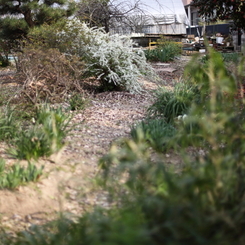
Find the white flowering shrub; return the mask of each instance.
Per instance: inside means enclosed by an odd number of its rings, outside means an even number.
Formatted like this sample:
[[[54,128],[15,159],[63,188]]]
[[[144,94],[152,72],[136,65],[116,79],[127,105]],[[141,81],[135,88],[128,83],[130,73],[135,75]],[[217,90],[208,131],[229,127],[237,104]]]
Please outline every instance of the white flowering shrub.
[[[89,28],[86,24],[82,23],[77,19],[74,19],[69,21],[64,31],[59,34],[59,40],[62,42],[69,43],[63,51],[70,54],[75,54],[79,56],[84,60],[86,68],[86,75],[96,77],[101,83],[103,90],[126,90],[133,93],[141,91],[142,87],[139,78],[146,75],[149,78],[154,78],[155,74],[150,66],[147,62],[143,51],[139,50],[135,51],[133,48],[133,42],[128,38],[117,35],[110,35],[100,28]]]

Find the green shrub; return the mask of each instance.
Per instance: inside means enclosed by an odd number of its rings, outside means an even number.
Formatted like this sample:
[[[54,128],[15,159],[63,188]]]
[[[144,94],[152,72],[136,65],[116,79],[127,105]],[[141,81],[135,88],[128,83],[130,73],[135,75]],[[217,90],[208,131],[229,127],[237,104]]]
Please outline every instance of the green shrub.
[[[42,227],[35,226],[28,232],[24,232],[20,234],[17,240],[16,245],[54,245],[83,244],[89,245],[112,244],[119,244],[123,245],[134,244],[148,245],[150,241],[149,237],[144,227],[140,227],[141,219],[135,219],[127,210],[118,212],[117,210],[110,211],[100,210],[96,210],[92,213],[88,213],[84,215],[75,223],[68,219],[63,218],[55,222],[53,222]],[[111,216],[107,214],[111,212]],[[136,229],[132,229],[133,226]],[[55,233],[51,232],[55,230]]]
[[[131,199],[135,208],[128,211],[133,216],[136,212],[135,220],[139,216],[145,217],[141,225],[147,227],[149,235],[151,239],[151,244],[229,244],[235,239],[239,245],[244,243],[245,239],[242,228],[244,224],[243,214],[244,200],[244,168],[238,168],[228,161],[214,161],[209,158],[205,161],[201,158],[186,165],[181,174],[179,175],[166,169],[164,162],[158,161],[152,161],[146,156],[150,154],[140,144],[136,145],[129,142],[127,143],[128,151],[121,151],[116,154],[111,155],[113,162],[119,164],[116,170],[110,164],[111,175],[105,174],[106,181],[111,180],[110,189],[121,188],[121,192],[117,189],[114,194],[128,193],[131,197],[123,197],[126,202],[117,197],[126,207],[131,205],[127,203]],[[117,180],[124,179],[126,185],[124,190],[116,184]],[[141,210],[140,214],[136,211]],[[115,180],[115,171],[117,177]],[[125,173],[127,177],[125,181]]]
[[[245,244],[245,236],[243,230],[244,222],[245,184],[245,161],[244,120],[240,117],[244,114],[244,110],[237,106],[237,102],[234,98],[235,89],[233,76],[229,76],[221,55],[210,49],[210,59],[205,70],[195,58],[189,67],[192,75],[192,82],[204,89],[201,93],[207,94],[207,87],[209,96],[200,103],[193,103],[188,114],[193,123],[198,124],[197,131],[192,132],[196,136],[200,136],[206,144],[201,145],[205,155],[199,154],[195,158],[188,155],[185,147],[189,145],[190,132],[184,127],[177,133],[184,144],[179,150],[185,163],[178,175],[172,165],[173,170],[169,169],[164,162],[151,156],[151,152],[143,142],[126,141],[122,149],[113,147],[108,155],[102,159],[101,166],[104,170],[104,182],[110,190],[115,190],[113,193],[118,201],[126,206],[130,206],[129,201],[136,209],[128,211],[133,215],[138,210],[142,210],[140,216],[144,217],[142,223],[148,228],[148,233],[151,238],[151,244],[232,244],[235,239],[238,245]],[[203,79],[198,79],[207,76],[206,86],[203,86]],[[121,181],[126,184],[123,187],[117,183]],[[193,142],[193,147],[201,147]]]
[[[9,148],[8,152],[12,155],[19,159],[24,159],[28,160],[32,159],[32,158],[36,160],[40,157],[49,156],[53,153],[58,152],[64,145],[64,139],[69,131],[70,115],[67,115],[61,108],[55,109],[51,108],[47,105],[45,105],[40,107],[37,111],[36,118],[36,125],[29,127],[25,130],[22,130],[16,139],[14,140],[13,145]]]
[[[227,63],[231,63],[238,64],[242,56],[240,53],[236,53],[232,52],[234,53],[221,53],[222,57],[224,61],[225,62]],[[206,55],[202,57],[201,60],[202,63],[206,63],[208,61],[209,57],[210,56]]]
[[[231,62],[237,64],[238,64],[242,56],[241,57],[241,53],[222,53],[222,56],[224,60],[224,62],[229,62],[229,63]]]
[[[28,37],[26,41],[23,43],[30,42],[40,47],[41,46],[46,48],[47,49],[55,49],[64,50],[62,49],[64,48],[60,47],[61,43],[60,41],[57,35],[57,33],[61,32],[63,30],[66,23],[66,20],[67,19],[63,18],[58,21],[54,23],[45,24],[47,23],[45,23],[40,26],[35,26],[28,31],[27,37]],[[68,43],[62,43],[66,46],[70,45]]]
[[[37,111],[37,115],[36,119],[37,121],[37,125],[40,125],[48,140],[48,144],[50,145],[51,153],[54,153],[60,150],[64,145],[64,138],[66,137],[70,130],[69,125],[71,119],[71,115],[64,112],[62,108],[52,108],[48,105],[45,105],[40,107]]]
[[[18,159],[24,159],[29,160],[33,159],[37,160],[39,158],[44,156],[46,157],[51,155],[52,153],[51,147],[50,143],[51,143],[49,139],[42,128],[37,126],[38,127],[32,127],[29,129],[24,130],[26,131],[21,131],[19,135],[15,140],[13,146],[12,146],[8,149],[8,153]]]
[[[176,57],[181,55],[181,49],[180,45],[174,42],[168,41],[160,42],[160,43],[158,47],[157,45],[157,48],[150,50],[149,49],[144,51],[145,53],[146,59],[149,61],[153,61],[168,62],[174,60]]]
[[[69,101],[69,106],[70,110],[74,111],[77,110],[84,110],[88,102],[84,96],[85,95],[83,95],[79,93],[73,93],[69,98],[68,103]]]
[[[33,181],[37,181],[40,176],[41,176],[43,168],[45,168],[42,166],[39,170],[34,164],[30,163],[29,162],[27,167],[24,167],[19,164],[15,164],[10,167],[12,168],[6,168],[5,163],[2,158],[0,161],[0,189],[14,189],[19,186],[27,183]]]
[[[20,121],[19,121],[14,108],[12,108],[8,106],[6,106],[0,113],[0,141],[9,140],[15,138],[20,128]]]
[[[142,121],[135,126],[131,128],[131,136],[135,142],[139,142],[143,140],[147,142],[154,150],[162,152],[165,149],[166,145],[171,138],[175,135],[176,131],[176,130],[172,125],[167,123],[164,119],[147,119],[149,120]]]
[[[173,90],[166,89],[165,87],[162,87],[155,92],[155,102],[148,109],[148,113],[150,117],[159,117],[166,120],[169,124],[169,122],[173,122],[175,118],[181,115],[187,114],[189,110],[192,103],[199,100],[199,93],[195,86],[193,86],[187,83],[178,83]]]

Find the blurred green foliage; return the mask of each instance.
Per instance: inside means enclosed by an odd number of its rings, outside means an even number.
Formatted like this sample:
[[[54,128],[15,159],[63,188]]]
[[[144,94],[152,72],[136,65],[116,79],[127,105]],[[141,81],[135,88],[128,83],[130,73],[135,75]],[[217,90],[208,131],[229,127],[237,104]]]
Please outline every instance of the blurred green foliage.
[[[151,146],[154,150],[162,152],[165,150],[166,145],[171,137],[173,137],[176,133],[176,129],[173,125],[168,123],[163,119],[147,119],[143,121],[142,121],[133,127],[132,126],[131,133],[132,139],[136,142],[144,141]]]
[[[102,208],[86,213],[75,222],[64,218],[54,223],[48,224],[43,227],[34,227],[31,232],[23,231],[17,238],[13,244],[24,245],[51,245],[92,244],[121,244],[125,245],[138,244],[167,245],[214,245],[245,244],[245,145],[244,100],[235,98],[237,91],[237,79],[229,73],[220,54],[210,49],[209,53],[210,57],[205,69],[195,56],[187,68],[186,73],[189,83],[198,89],[200,98],[197,103],[194,99],[189,107],[186,122],[178,125],[176,133],[173,137],[178,152],[181,156],[182,163],[177,170],[176,165],[170,166],[165,162],[164,154],[156,153],[148,143],[145,138],[147,134],[139,134],[137,140],[125,139],[121,145],[112,145],[111,149],[100,161],[101,174],[98,179],[98,183],[108,194],[109,209]],[[202,154],[191,155],[188,151],[190,146],[194,149],[200,149],[200,143],[189,139],[199,137],[202,142]],[[185,125],[189,123],[194,124],[196,129],[192,131]],[[240,62],[237,73],[241,72],[245,64]]]
[[[0,189],[14,189],[21,185],[23,185],[29,182],[33,181],[37,181],[42,174],[42,169],[43,171],[44,166],[38,169],[34,164],[29,162],[27,166],[27,167],[22,166],[19,164],[15,164],[8,168],[7,168],[4,160],[0,158]]]
[[[80,93],[76,92],[77,93],[72,93],[69,98],[68,101],[69,105],[69,109],[73,111],[80,110],[84,110],[86,107],[88,103],[88,99],[86,99],[84,95]]]
[[[184,81],[179,83],[172,89],[161,87],[155,91],[155,100],[153,104],[148,108],[148,117],[159,118],[165,119],[164,120],[169,123],[173,123],[175,118],[181,115],[187,114],[193,102],[199,102],[200,98],[200,93],[197,88],[197,86]]]
[[[34,159],[36,160],[41,157],[48,156],[59,151],[64,145],[64,139],[70,130],[69,123],[71,119],[70,115],[66,113],[60,108],[55,109],[46,104],[45,104],[36,110],[36,117],[32,119],[34,120],[34,125],[27,127],[27,129],[21,131],[12,141],[12,144],[9,148],[7,152],[18,159],[24,159],[29,160]]]

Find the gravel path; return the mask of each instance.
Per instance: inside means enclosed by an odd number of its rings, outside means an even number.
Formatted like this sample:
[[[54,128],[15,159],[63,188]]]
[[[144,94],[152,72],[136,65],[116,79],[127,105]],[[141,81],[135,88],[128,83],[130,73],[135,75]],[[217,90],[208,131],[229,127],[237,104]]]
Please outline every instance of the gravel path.
[[[91,96],[90,105],[83,111],[77,111],[72,121],[74,128],[71,135],[66,138],[67,145],[64,150],[48,159],[40,160],[37,165],[45,165],[45,173],[38,183],[32,183],[27,186],[21,187],[17,191],[0,190],[0,218],[1,226],[11,233],[20,230],[26,229],[34,225],[38,225],[46,222],[56,217],[58,212],[62,211],[69,216],[82,214],[86,208],[86,210],[96,205],[107,206],[104,192],[91,193],[92,184],[91,183],[98,171],[98,161],[100,157],[107,152],[112,142],[121,138],[130,136],[129,135],[131,125],[141,120],[145,117],[146,110],[153,100],[152,95],[150,91],[157,88],[156,84],[145,81],[143,82],[147,92],[140,95],[133,95],[126,92],[106,92]],[[186,62],[185,56],[182,60],[178,60],[170,66],[174,69],[171,72],[160,69],[157,71],[163,79],[162,84],[169,86],[174,86],[183,72],[183,66]],[[5,71],[0,78],[2,84],[6,81],[12,81],[12,73],[9,71]],[[153,67],[158,70],[159,65],[155,64]]]

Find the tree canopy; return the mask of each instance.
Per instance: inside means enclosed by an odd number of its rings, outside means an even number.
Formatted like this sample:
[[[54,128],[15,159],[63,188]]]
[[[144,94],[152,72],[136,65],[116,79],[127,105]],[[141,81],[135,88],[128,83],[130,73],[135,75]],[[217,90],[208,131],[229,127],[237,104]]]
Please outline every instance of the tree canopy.
[[[239,28],[241,28],[245,29],[245,1],[243,0],[193,0],[193,5],[197,7],[199,10],[200,15],[204,16],[205,17],[211,21],[224,20],[233,20],[235,25]]]
[[[14,0],[0,0],[0,21],[1,37],[11,39],[15,39],[26,34],[30,28],[35,26],[39,26],[45,23],[52,23],[64,17],[68,17],[73,13],[75,4],[68,0]]]

